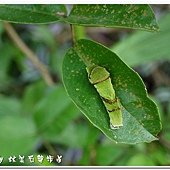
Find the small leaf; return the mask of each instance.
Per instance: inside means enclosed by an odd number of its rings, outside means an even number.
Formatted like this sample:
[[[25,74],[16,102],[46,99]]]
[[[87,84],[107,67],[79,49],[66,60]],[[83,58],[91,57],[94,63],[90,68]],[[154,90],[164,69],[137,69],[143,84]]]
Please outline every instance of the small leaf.
[[[18,100],[15,98],[10,97],[0,96],[0,115],[2,119],[2,116],[11,115],[19,115],[21,110],[21,106],[19,100]]]
[[[126,143],[133,144],[141,142],[150,142],[157,139],[152,135],[157,135],[161,127],[160,120],[157,108],[154,102],[149,99],[146,92],[144,85],[141,79],[136,72],[131,69],[115,54],[108,49],[101,45],[96,43],[89,40],[81,40],[76,43],[75,49],[70,49],[66,55],[63,62],[63,79],[67,92],[74,102],[78,107],[92,123],[102,131],[107,136],[112,139],[118,142],[122,143]],[[109,124],[109,117],[100,97],[95,89],[93,85],[90,84],[87,74],[85,65],[79,57],[80,56],[85,60],[95,64],[106,68],[110,72],[111,76],[112,83],[115,89],[117,95],[123,107],[123,124],[124,126],[117,130],[111,130]]]
[[[61,133],[66,129],[70,122],[71,122],[76,119],[79,115],[79,111],[78,110],[73,103],[70,103],[68,107],[67,107],[61,112],[59,116],[56,116],[49,126],[44,129],[43,132],[43,137],[47,140],[54,142],[58,141],[56,140]],[[56,105],[58,106],[57,102]],[[70,134],[70,129],[69,132]],[[69,139],[68,140],[69,142]]]
[[[74,24],[82,25],[87,26],[99,26],[112,27],[129,28],[146,30],[151,31],[156,31],[158,30],[158,26],[153,12],[149,5],[132,5],[127,4],[122,5],[118,4],[100,5],[88,5],[82,4],[80,5],[74,5],[72,10],[70,14],[66,20],[71,23]]]
[[[107,144],[104,145],[99,145],[101,146],[97,148],[96,153],[96,161],[97,165],[105,166],[110,165],[118,159],[124,151],[124,147],[120,146],[122,147],[116,145],[110,144],[105,145]]]
[[[75,148],[84,148],[89,147],[94,144],[98,136],[98,134],[96,130],[88,124],[84,122],[75,122],[77,123],[72,123],[68,125],[67,126],[61,134],[57,136],[56,141],[58,143],[63,144],[70,147]]]
[[[120,55],[122,59],[130,65],[133,66],[150,62],[157,61],[155,60],[169,59],[170,57],[169,43],[170,37],[170,15],[169,13],[159,19],[158,23],[160,27],[160,32],[156,33],[152,33],[142,32],[137,32],[124,39],[117,44],[112,48],[112,52],[113,51]]]
[[[24,92],[23,98],[22,101],[22,113],[29,115],[33,113],[36,105],[44,96],[45,90],[47,88],[45,82],[43,81],[39,81],[37,82],[32,84],[28,86],[27,87],[25,91]]]
[[[79,124],[77,125],[73,124],[69,124],[65,129],[58,137],[57,139],[56,137],[56,142],[73,148],[80,148],[84,146],[86,142],[86,140],[88,137],[89,130],[86,125],[87,124]]]
[[[12,22],[17,23],[27,24],[44,23],[50,23],[58,21],[61,19],[62,19],[63,15],[66,15],[66,10],[64,5],[0,5],[0,20]]]
[[[155,162],[149,157],[143,154],[137,154],[132,157],[130,159],[127,163],[127,166],[154,166],[155,164]]]
[[[8,86],[9,83],[10,85],[10,79],[11,81],[10,77],[11,78],[8,72],[9,66],[11,61],[13,57],[13,56],[18,55],[18,51],[17,50],[15,46],[14,48],[14,45],[9,42],[2,42],[4,43],[0,44],[0,52],[1,50],[0,57],[0,69],[1,67],[0,76],[0,80],[1,84],[0,85],[0,89],[2,89]]]
[[[35,106],[34,114],[34,118],[38,129],[43,137],[49,140],[54,141],[55,137],[65,129],[68,123],[79,115],[79,112],[76,107],[72,104],[63,87],[61,86],[56,86],[58,87],[51,88],[41,101]]]
[[[150,153],[149,154],[153,161],[154,160],[157,164],[158,165],[169,165],[170,163],[170,161],[168,155],[168,150],[167,150],[163,148],[159,146],[161,145],[159,145],[155,146],[155,149]]]
[[[0,122],[0,152],[1,156],[7,157],[11,155],[16,155],[29,154],[33,149],[36,145],[37,143],[36,130],[33,122],[32,119],[14,115],[16,116],[7,116],[1,117]]]

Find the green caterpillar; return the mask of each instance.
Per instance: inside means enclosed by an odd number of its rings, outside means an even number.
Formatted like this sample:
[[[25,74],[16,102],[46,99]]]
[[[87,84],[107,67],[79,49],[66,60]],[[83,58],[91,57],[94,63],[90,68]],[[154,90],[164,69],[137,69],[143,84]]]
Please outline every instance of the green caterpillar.
[[[93,84],[100,96],[105,106],[110,118],[110,125],[111,129],[119,129],[119,127],[123,126],[123,122],[122,115],[121,106],[118,98],[116,97],[114,88],[113,87],[111,81],[110,74],[104,67],[93,65],[95,66],[87,67],[86,69],[88,73],[88,77],[91,84]]]

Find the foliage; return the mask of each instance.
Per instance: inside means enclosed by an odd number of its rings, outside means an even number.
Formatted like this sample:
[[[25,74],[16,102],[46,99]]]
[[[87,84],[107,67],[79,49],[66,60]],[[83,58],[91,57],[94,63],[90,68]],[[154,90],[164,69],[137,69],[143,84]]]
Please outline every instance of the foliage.
[[[88,40],[81,40],[76,43],[75,52],[72,48],[66,55],[63,64],[63,79],[68,93],[72,99],[78,107],[87,117],[91,122],[105,133],[109,137],[117,142],[128,143],[132,144],[142,142],[149,142],[155,139],[153,135],[156,135],[160,130],[160,126],[159,117],[157,109],[155,105],[147,96],[143,85],[138,75],[129,68],[113,53],[100,45]],[[94,88],[88,81],[86,70],[85,66],[82,61],[76,59],[79,57],[76,53],[76,51],[82,56],[93,63],[104,67],[110,72],[114,87],[123,107],[123,120],[124,126],[117,130],[111,130],[109,126],[108,114],[105,109],[99,96]],[[135,82],[132,85],[131,82]]]
[[[3,22],[0,23],[0,79],[1,83],[0,88],[0,155],[7,158],[11,155],[35,155],[42,154],[46,156],[53,153],[54,149],[57,154],[63,155],[62,165],[115,165],[119,166],[126,165],[169,165],[170,163],[168,156],[170,152],[168,147],[169,133],[169,98],[163,94],[169,92],[168,88],[160,90],[159,86],[155,87],[152,92],[152,98],[148,97],[144,84],[139,75],[131,68],[127,64],[134,66],[138,65],[144,61],[146,64],[164,56],[169,57],[167,45],[168,45],[169,35],[168,27],[169,15],[161,18],[159,24],[161,32],[157,33],[158,27],[153,11],[149,5],[74,5],[69,15],[64,5],[0,5],[0,20],[13,22],[16,29],[22,38],[36,53],[40,61],[47,65],[56,85],[49,88],[41,78],[39,73],[25,56],[8,37],[3,26]],[[88,80],[86,69],[86,61],[105,66],[110,72],[113,85],[124,109],[123,113],[124,125],[122,129],[110,131],[108,115],[102,102],[98,94]],[[123,28],[136,29],[155,32],[156,33],[138,31],[137,33],[133,33],[124,41],[118,40],[118,44],[112,48],[113,52],[102,45],[94,41],[84,39],[76,41],[76,38],[84,38],[88,29],[76,26],[79,25],[83,26],[108,27],[112,27],[116,30]],[[77,37],[75,37],[76,43],[70,49],[70,42],[67,24],[77,25],[73,28]],[[159,134],[161,127],[159,116],[164,124],[162,132]],[[45,23],[49,25],[18,25],[21,24],[40,24]],[[17,165],[8,162],[4,160],[3,165]],[[44,161],[43,165],[57,165]],[[61,22],[66,24],[50,24],[55,22]],[[33,165],[41,165],[37,161]],[[159,46],[158,52],[154,47]],[[157,107],[159,107],[160,115],[159,115]],[[23,165],[30,165],[28,162]],[[164,110],[164,105],[168,106]],[[90,121],[90,123],[85,117],[86,116]],[[144,59],[143,55],[148,57]],[[163,46],[162,42],[166,42]],[[158,138],[159,141],[154,141]],[[65,89],[63,86],[64,81]]]
[[[122,59],[130,65],[133,66],[133,65],[144,64],[152,61],[164,59],[168,59],[169,57],[169,44],[168,44],[170,37],[170,33],[169,31],[170,27],[170,23],[168,22],[170,19],[170,15],[168,12],[166,15],[162,16],[159,22],[158,23],[160,28],[160,32],[151,34],[146,32],[139,32],[139,31],[133,34],[133,35],[126,38],[121,42],[115,45],[112,49],[115,52],[120,55]]]

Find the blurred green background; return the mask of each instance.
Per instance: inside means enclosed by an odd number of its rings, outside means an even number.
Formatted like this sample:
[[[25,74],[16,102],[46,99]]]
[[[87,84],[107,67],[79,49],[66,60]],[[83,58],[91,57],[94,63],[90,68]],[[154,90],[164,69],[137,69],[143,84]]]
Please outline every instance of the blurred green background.
[[[70,26],[65,24],[33,25],[28,25],[12,24],[24,42],[38,55],[40,61],[44,63],[48,68],[52,77],[56,84],[56,87],[48,87],[34,66],[20,50],[15,45],[8,36],[3,26],[3,22],[0,22],[0,157],[4,157],[4,161],[0,165],[72,165],[102,165],[133,166],[137,165],[142,166],[150,166],[170,165],[170,66],[170,5],[152,5],[157,18],[160,29],[160,33],[153,33],[128,29],[89,27],[84,29],[79,29],[79,36],[84,36],[101,43],[110,48],[115,52],[128,64],[140,74],[147,88],[149,94],[159,107],[163,128],[159,136],[159,141],[153,142],[148,144],[144,143],[135,145],[117,144],[105,137],[105,135],[92,125],[80,111],[76,107],[72,102],[66,93],[62,83],[62,75],[61,70],[63,58],[67,50],[72,44]],[[15,163],[9,163],[7,158],[14,155],[18,158],[18,154],[26,157],[29,155],[42,155],[45,157],[48,155],[63,155],[61,164],[55,162],[51,163],[45,161],[41,164],[36,160],[34,164],[27,161],[23,164],[18,161]]]

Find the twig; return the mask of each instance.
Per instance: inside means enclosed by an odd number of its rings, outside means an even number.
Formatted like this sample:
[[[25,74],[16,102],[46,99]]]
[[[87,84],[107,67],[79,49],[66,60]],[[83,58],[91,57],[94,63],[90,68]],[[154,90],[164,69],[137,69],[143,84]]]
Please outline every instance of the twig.
[[[23,53],[30,59],[33,64],[37,69],[40,73],[43,79],[44,79],[48,86],[50,86],[54,85],[54,82],[51,77],[46,66],[40,61],[38,59],[37,55],[25,44],[14,29],[11,25],[12,24],[10,24],[6,22],[4,22],[4,25],[5,29],[9,36],[14,42]]]
[[[23,53],[31,60],[33,64],[37,69],[40,73],[42,77],[45,81],[48,86],[53,86],[55,84],[50,75],[46,66],[40,61],[38,59],[37,55],[25,44],[14,29],[9,23],[5,22],[4,25],[5,29],[9,36],[14,42]],[[52,147],[50,143],[46,142],[44,142],[44,144],[47,149],[49,153],[55,156],[56,156],[56,152],[54,148]]]

